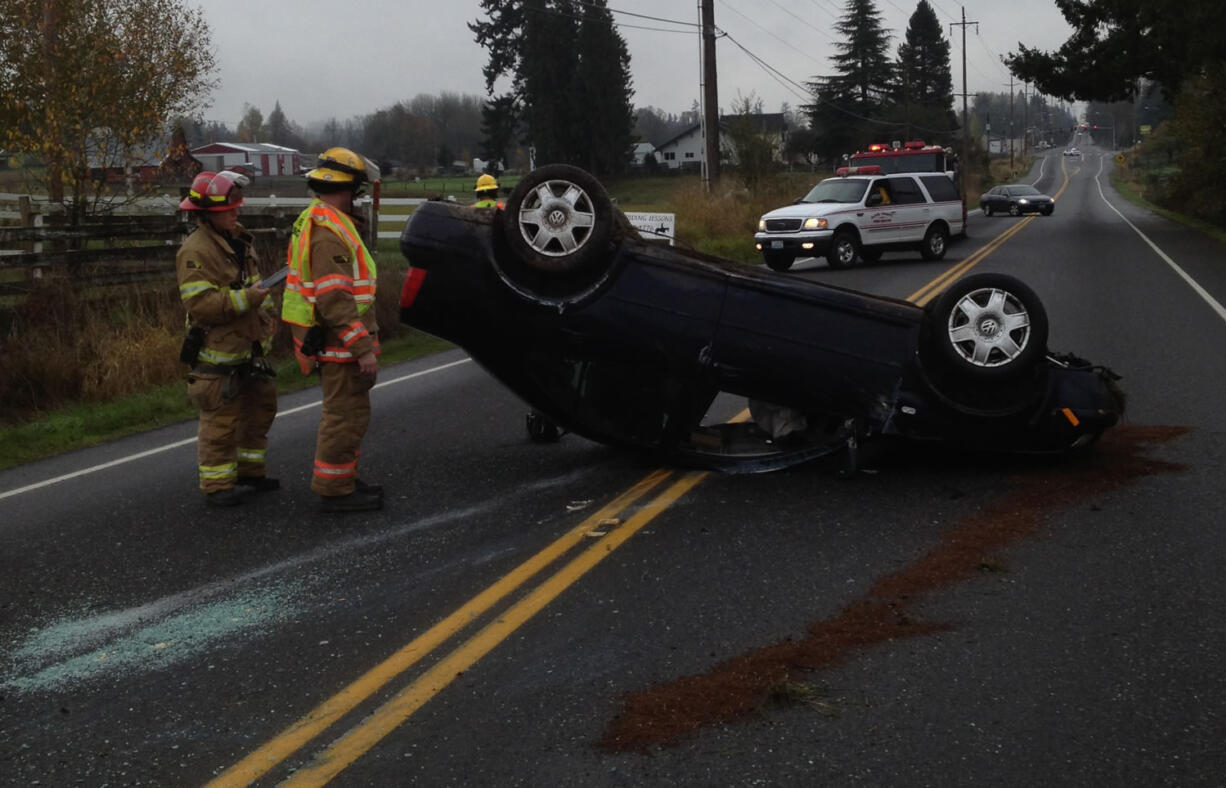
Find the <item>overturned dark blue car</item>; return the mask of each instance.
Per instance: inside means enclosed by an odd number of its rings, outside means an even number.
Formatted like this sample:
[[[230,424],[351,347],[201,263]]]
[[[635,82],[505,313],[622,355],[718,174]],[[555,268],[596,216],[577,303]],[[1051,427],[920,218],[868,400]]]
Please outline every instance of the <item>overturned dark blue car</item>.
[[[602,443],[651,453],[664,461],[738,472],[770,470],[841,450],[853,466],[857,448],[869,439],[882,436],[948,442],[986,451],[1061,453],[1089,445],[1122,416],[1123,400],[1114,372],[1073,356],[1049,352],[1047,315],[1034,291],[1005,274],[976,274],[956,281],[928,307],[836,287],[643,239],[611,202],[599,182],[579,168],[554,164],[529,172],[499,210],[475,209],[438,201],[424,204],[409,218],[399,244],[410,264],[401,295],[401,321],[456,344],[530,406],[529,433],[539,440],[557,436],[554,426]],[[749,413],[728,419],[728,402]]]

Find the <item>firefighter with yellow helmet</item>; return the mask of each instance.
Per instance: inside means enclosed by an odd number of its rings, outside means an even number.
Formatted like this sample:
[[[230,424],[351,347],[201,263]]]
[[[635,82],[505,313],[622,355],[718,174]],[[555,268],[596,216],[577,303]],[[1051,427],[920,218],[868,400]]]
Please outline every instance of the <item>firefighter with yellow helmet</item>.
[[[241,190],[249,181],[245,175],[227,171],[218,173],[203,172],[196,176],[179,208],[197,216],[197,227],[187,238],[177,253],[176,264],[180,298],[187,312],[188,333],[179,357],[191,367],[188,377],[188,397],[199,410],[198,445],[199,485],[210,505],[231,506],[242,502],[244,492],[276,490],[280,482],[265,475],[266,436],[278,410],[274,374],[266,359],[276,325],[275,304],[262,284],[252,236],[238,222],[238,208],[243,202]]]
[[[478,208],[500,208],[498,201],[499,184],[493,175],[486,173],[478,177],[474,191],[478,200],[472,206]]]
[[[377,377],[379,345],[375,302],[377,279],[376,262],[361,238],[365,221],[354,213],[354,202],[366,184],[379,180],[378,167],[349,149],[335,146],[323,152],[305,178],[314,199],[294,222],[288,256],[289,270],[281,316],[291,327],[296,356],[304,373],[319,369],[323,399],[311,487],[320,497],[320,508],[326,511],[364,511],[382,508],[382,488],[364,483],[358,476],[357,466],[360,444],[369,424],[371,410],[369,392]]]

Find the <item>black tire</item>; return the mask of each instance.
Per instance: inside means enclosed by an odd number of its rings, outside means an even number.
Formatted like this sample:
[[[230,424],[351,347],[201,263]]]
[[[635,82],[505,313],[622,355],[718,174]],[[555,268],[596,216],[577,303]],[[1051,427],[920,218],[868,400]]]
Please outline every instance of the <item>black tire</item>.
[[[772,252],[764,251],[763,256],[765,264],[772,270],[781,272],[789,270],[795,261],[795,254],[784,252]]]
[[[1053,214],[1055,207],[1049,206],[1042,209],[1043,215],[1049,216]]]
[[[600,182],[582,169],[568,165],[546,165],[528,173],[516,186],[507,200],[502,225],[504,236],[511,250],[522,264],[537,271],[564,274],[586,270],[608,262],[610,240],[614,224],[611,201]]]
[[[993,214],[993,208],[989,205],[983,205],[983,213],[985,217],[991,217]]]
[[[1021,215],[1021,210],[1018,204],[1012,202],[1009,207],[1009,215],[1016,217]]]
[[[846,230],[842,230],[835,233],[826,256],[830,267],[836,269],[846,268],[854,264],[861,254],[861,249],[859,241],[855,234]]]
[[[973,275],[956,281],[937,300],[929,313],[928,342],[939,363],[963,379],[983,381],[1017,378],[1031,373],[1047,354],[1048,320],[1044,307],[1032,289],[1014,277],[991,273]]]
[[[940,260],[945,256],[948,246],[949,235],[947,230],[940,224],[931,226],[925,235],[920,249],[922,258],[927,261],[935,261]]]

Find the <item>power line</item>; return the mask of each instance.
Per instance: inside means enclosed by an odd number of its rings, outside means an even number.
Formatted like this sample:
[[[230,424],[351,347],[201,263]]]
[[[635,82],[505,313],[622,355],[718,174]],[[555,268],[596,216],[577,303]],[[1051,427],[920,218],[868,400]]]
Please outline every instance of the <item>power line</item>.
[[[606,10],[615,13],[661,22],[697,28],[702,27],[697,23],[663,18],[632,12],[622,10],[600,5],[582,0],[576,0],[577,4],[584,6]]]
[[[611,25],[617,28],[636,29],[690,35],[697,35],[697,30],[677,30],[624,23],[613,21]],[[583,17],[549,8],[525,8],[533,13],[546,14],[578,21],[585,21]],[[696,24],[664,19],[660,20],[668,23],[688,25],[692,27],[698,27]],[[590,3],[581,2],[579,4],[597,8],[605,8]],[[635,13],[634,16],[642,16]]]
[[[807,98],[811,99],[815,104],[822,104],[830,107],[844,114],[865,122],[886,127],[897,128],[907,126],[904,122],[887,121],[866,117],[822,98],[815,92],[788,77],[780,72],[760,57],[748,49],[729,34],[723,31],[723,36],[733,43],[762,68],[804,91]],[[950,129],[942,130],[932,129],[911,124],[911,128],[936,134],[948,133]]]
[[[773,38],[785,46],[806,58],[820,64],[822,63],[808,53],[801,50],[795,47],[766,28],[750,17],[729,4],[726,0],[720,0],[721,5],[741,17]]]
[[[783,6],[776,0],[770,0],[770,2],[783,11],[797,20],[825,36],[830,37],[828,32],[814,25],[806,20],[802,17],[794,13]]]

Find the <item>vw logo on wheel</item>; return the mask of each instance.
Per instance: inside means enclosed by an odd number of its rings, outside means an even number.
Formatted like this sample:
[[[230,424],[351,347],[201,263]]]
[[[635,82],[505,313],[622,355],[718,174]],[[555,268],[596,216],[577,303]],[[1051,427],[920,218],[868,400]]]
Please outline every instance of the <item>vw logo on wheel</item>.
[[[547,219],[548,223],[554,226],[561,226],[566,222],[567,218],[566,212],[560,209],[556,208],[548,212]]]
[[[981,335],[990,337],[996,335],[1000,330],[1000,323],[994,318],[989,317],[983,320],[980,324],[980,331]]]

